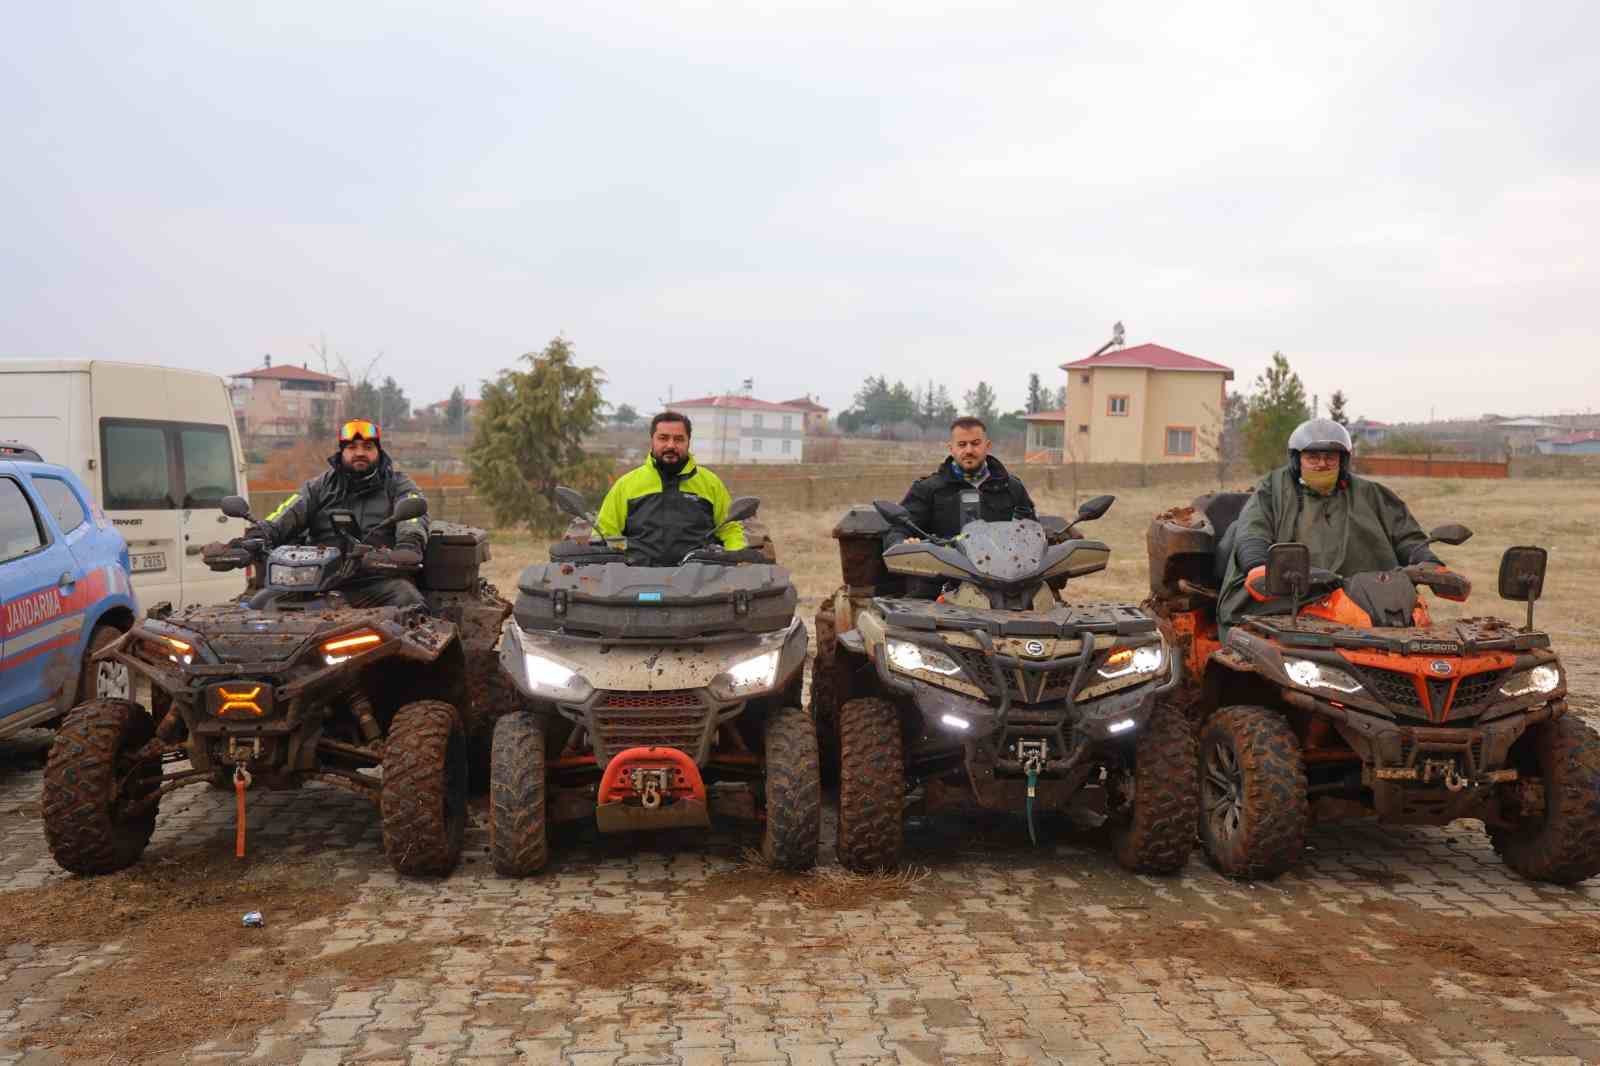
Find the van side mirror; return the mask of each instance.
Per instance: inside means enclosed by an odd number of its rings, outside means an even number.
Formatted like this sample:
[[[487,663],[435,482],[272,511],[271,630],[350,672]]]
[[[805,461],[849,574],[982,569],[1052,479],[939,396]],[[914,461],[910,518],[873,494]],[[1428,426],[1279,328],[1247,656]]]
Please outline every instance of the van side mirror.
[[[232,518],[251,520],[250,507],[249,501],[242,496],[232,495],[221,498],[220,509],[225,516]]]
[[[1428,532],[1429,543],[1444,543],[1450,545],[1461,545],[1471,538],[1473,534],[1471,530],[1463,525],[1451,523],[1439,526]]]
[[[1268,594],[1274,597],[1292,597],[1297,600],[1305,595],[1309,587],[1311,564],[1309,547],[1304,544],[1289,542],[1272,544],[1269,549],[1266,567],[1266,582]]]
[[[559,510],[573,517],[584,518],[588,516],[587,502],[581,494],[571,488],[563,486],[557,486],[554,491],[554,500]]]
[[[1108,511],[1114,502],[1116,496],[1110,495],[1101,495],[1085,501],[1079,508],[1077,513],[1076,522],[1092,521],[1100,518]]]

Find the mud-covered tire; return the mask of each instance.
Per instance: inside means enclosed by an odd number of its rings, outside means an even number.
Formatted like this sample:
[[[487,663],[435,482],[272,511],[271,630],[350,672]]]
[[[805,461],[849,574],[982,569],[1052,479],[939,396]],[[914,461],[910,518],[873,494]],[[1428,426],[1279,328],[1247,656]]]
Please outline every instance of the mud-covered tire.
[[[123,631],[107,622],[94,626],[84,652],[79,674],[75,704],[82,704],[98,699],[115,699],[121,701],[131,701],[132,676],[126,665],[119,663],[99,663],[92,660],[94,654],[123,636]]]
[[[63,868],[77,874],[105,874],[129,867],[139,859],[154,831],[158,805],[150,805],[132,815],[125,813],[127,806],[158,787],[162,770],[158,757],[135,762],[130,756],[154,737],[154,725],[145,709],[127,700],[93,700],[72,709],[58,729],[47,760],[42,791],[43,820],[47,843],[54,859]],[[119,781],[127,784],[119,793]]]
[[[898,713],[891,701],[871,697],[848,700],[839,711],[840,767],[837,850],[840,864],[857,872],[891,869],[897,865],[903,838],[903,808],[905,789],[903,742]]]
[[[768,714],[765,729],[765,823],[762,840],[762,855],[772,867],[788,870],[805,870],[815,865],[820,835],[821,809],[821,788],[816,729],[809,715],[795,707],[781,707]]]
[[[495,872],[508,877],[525,877],[542,869],[548,860],[546,755],[544,730],[532,712],[520,711],[501,716],[494,726],[490,765],[490,856]]]
[[[1507,866],[1526,879],[1561,884],[1573,884],[1600,874],[1600,733],[1581,719],[1569,714],[1535,727],[1522,743],[1530,743],[1544,787],[1545,810],[1537,820],[1529,819],[1515,828],[1490,827],[1489,834],[1492,845]]]
[[[1282,716],[1263,707],[1235,706],[1218,710],[1205,722],[1199,737],[1200,835],[1210,860],[1223,875],[1239,879],[1262,880],[1275,878],[1301,859],[1309,816],[1306,773],[1299,741]]]
[[[395,714],[387,735],[380,796],[385,849],[394,868],[404,875],[445,875],[455,867],[462,851],[467,815],[468,785],[467,739],[458,713],[450,703],[426,699],[403,706]]]
[[[1195,840],[1195,827],[1199,810],[1198,745],[1192,725],[1177,708],[1158,702],[1134,743],[1133,800],[1126,811],[1119,811],[1111,822],[1111,844],[1116,859],[1125,869],[1144,874],[1170,874],[1185,867]]]
[[[811,662],[810,706],[816,733],[822,783],[831,787],[838,783],[838,705],[839,689],[837,677],[836,651],[837,647],[834,605],[830,597],[818,610],[814,621],[816,650]]]

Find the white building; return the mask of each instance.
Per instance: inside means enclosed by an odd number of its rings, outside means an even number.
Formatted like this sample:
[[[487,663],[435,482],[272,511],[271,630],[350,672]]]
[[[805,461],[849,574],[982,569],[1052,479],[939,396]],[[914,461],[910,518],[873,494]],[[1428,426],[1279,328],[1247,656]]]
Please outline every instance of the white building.
[[[691,449],[697,461],[705,464],[762,463],[798,463],[802,461],[806,410],[796,406],[759,400],[739,395],[723,395],[676,402],[673,407],[693,420]]]

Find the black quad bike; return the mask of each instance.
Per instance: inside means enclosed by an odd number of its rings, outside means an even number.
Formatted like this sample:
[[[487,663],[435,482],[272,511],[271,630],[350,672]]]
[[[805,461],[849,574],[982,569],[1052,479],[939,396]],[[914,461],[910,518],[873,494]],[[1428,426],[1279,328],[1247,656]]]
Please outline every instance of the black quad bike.
[[[95,699],[75,707],[59,730],[46,766],[42,815],[50,851],[60,866],[83,875],[116,871],[137,862],[153,832],[161,797],[185,785],[208,782],[237,791],[239,855],[244,854],[245,798],[249,787],[297,788],[310,779],[331,782],[374,800],[381,809],[386,850],[395,869],[406,874],[447,874],[458,862],[468,813],[467,676],[470,660],[491,658],[494,627],[478,615],[504,616],[507,607],[476,576],[488,550],[482,531],[435,525],[417,578],[432,608],[350,607],[340,588],[362,573],[367,546],[360,538],[427,512],[420,497],[402,499],[378,530],[360,531],[348,512],[333,515],[342,544],[267,546],[261,537],[247,537],[207,562],[216,569],[261,567],[265,597],[174,612],[162,604],[99,655],[124,665],[150,689],[160,722],[137,703],[118,699]],[[462,620],[477,634],[489,633],[487,646],[468,650],[459,635]],[[223,513],[253,521],[245,499],[233,496],[222,502]]]
[[[1420,589],[1456,602],[1468,599],[1471,584],[1459,573],[1427,565],[1344,577],[1311,569],[1307,546],[1288,542],[1270,547],[1260,613],[1241,618],[1223,632],[1215,608],[1245,493],[1206,496],[1156,517],[1149,530],[1150,586],[1170,642],[1185,660],[1185,684],[1171,696],[1199,726],[1202,791],[1201,839],[1214,865],[1227,875],[1248,879],[1273,878],[1298,863],[1311,821],[1363,815],[1390,824],[1445,825],[1462,817],[1484,821],[1492,846],[1509,867],[1531,880],[1571,884],[1600,874],[1600,733],[1567,708],[1567,673],[1546,634],[1533,627],[1533,605],[1543,586],[1547,554],[1539,547],[1511,547],[1502,556],[1498,587],[1502,598],[1528,604],[1525,626],[1487,617],[1434,622]],[[1430,540],[1460,545],[1472,532],[1457,524],[1432,530]]]
[[[523,698],[525,710],[500,717],[494,731],[491,780],[491,857],[498,873],[521,877],[541,869],[548,857],[547,823],[593,818],[602,832],[708,827],[712,812],[763,822],[762,854],[777,868],[801,869],[814,865],[820,829],[820,782],[815,730],[800,701],[808,637],[794,613],[797,595],[787,570],[769,563],[770,547],[728,552],[711,541],[672,566],[630,565],[622,541],[564,542],[552,546],[552,561],[522,571],[513,619],[504,625],[501,666]],[[595,521],[579,494],[564,488],[556,492],[558,506],[593,529]],[[750,519],[759,501],[742,497],[730,506],[728,521]]]
[[[908,797],[921,809],[1024,810],[1034,834],[1033,812],[1102,799],[1116,860],[1133,871],[1168,874],[1183,867],[1192,847],[1197,804],[1195,741],[1188,724],[1156,698],[1176,686],[1178,674],[1153,616],[1131,603],[1067,603],[1058,592],[1069,580],[1105,569],[1110,549],[1100,541],[1075,539],[1074,526],[1105,514],[1112,496],[1087,501],[1071,526],[1060,520],[997,522],[971,521],[956,538],[934,537],[916,527],[903,507],[886,501],[851,509],[836,527],[846,584],[820,612],[812,691],[814,716],[839,761],[838,857],[845,866],[861,870],[891,867],[899,859]],[[902,595],[899,579],[933,581],[936,598]],[[882,537],[893,526],[917,539],[882,549]]]

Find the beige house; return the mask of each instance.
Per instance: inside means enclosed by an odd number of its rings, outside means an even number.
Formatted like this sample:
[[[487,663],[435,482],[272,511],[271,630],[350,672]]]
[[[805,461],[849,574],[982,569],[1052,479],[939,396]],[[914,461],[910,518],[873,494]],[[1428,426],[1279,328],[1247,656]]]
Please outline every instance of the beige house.
[[[828,408],[815,402],[811,395],[783,402],[783,406],[791,407],[804,412],[804,429],[806,434],[814,436],[826,435],[829,431]]]
[[[1144,344],[1089,357],[1061,366],[1069,374],[1064,429],[1065,461],[1151,463],[1215,460],[1212,443],[1219,438],[1223,420],[1225,383],[1233,378],[1232,368],[1154,344]]]
[[[328,434],[335,431],[348,400],[349,386],[343,379],[292,365],[273,366],[268,355],[262,367],[231,376],[229,388],[237,423],[242,434],[276,438],[286,441],[305,437],[317,428]]]

